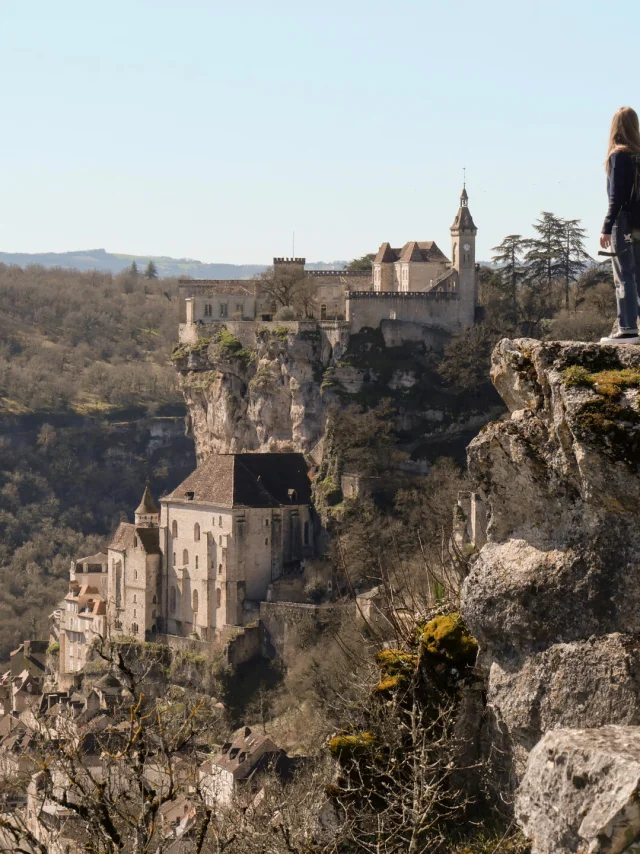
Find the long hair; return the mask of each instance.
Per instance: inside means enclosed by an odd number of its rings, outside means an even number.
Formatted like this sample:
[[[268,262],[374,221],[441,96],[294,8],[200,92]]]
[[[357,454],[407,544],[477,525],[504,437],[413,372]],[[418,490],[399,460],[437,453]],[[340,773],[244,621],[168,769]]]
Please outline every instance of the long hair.
[[[610,156],[617,151],[625,151],[631,154],[640,155],[640,126],[638,116],[635,110],[630,107],[622,107],[616,111],[613,117],[610,131],[606,164],[607,174],[610,169]]]

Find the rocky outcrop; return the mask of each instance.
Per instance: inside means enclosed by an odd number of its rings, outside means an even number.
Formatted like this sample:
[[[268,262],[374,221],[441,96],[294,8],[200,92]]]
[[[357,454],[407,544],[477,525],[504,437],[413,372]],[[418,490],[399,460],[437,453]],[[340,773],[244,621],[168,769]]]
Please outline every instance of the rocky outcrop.
[[[516,777],[523,776],[530,755],[544,734],[561,727],[591,728],[640,724],[640,525],[640,349],[568,342],[544,342],[524,339],[500,342],[493,353],[492,380],[510,409],[510,418],[486,426],[468,448],[469,471],[487,507],[487,541],[473,563],[464,585],[462,610],[468,624],[480,642],[482,658],[488,670],[488,705],[511,746]],[[575,851],[588,849],[542,846],[538,851]]]
[[[335,409],[353,402],[371,407],[384,398],[392,398],[397,412],[398,426],[409,454],[414,453],[416,472],[423,456],[431,460],[439,456],[438,441],[448,442],[458,433],[463,434],[486,423],[491,412],[470,405],[466,396],[437,382],[425,340],[402,342],[399,330],[389,346],[381,330],[363,330],[355,336],[343,322],[228,322],[193,346],[181,345],[172,354],[188,409],[188,424],[194,437],[199,462],[212,453],[248,451],[271,452],[295,451],[312,454],[318,463],[328,420]],[[416,446],[432,441],[423,455]],[[496,401],[491,401],[494,414]]]
[[[640,834],[640,728],[612,726],[585,730],[561,729],[547,733],[534,749],[530,758],[526,775],[519,790],[516,810],[518,819],[537,852],[576,852],[583,854],[614,854],[624,851],[635,854],[640,850],[640,844],[634,842]]]

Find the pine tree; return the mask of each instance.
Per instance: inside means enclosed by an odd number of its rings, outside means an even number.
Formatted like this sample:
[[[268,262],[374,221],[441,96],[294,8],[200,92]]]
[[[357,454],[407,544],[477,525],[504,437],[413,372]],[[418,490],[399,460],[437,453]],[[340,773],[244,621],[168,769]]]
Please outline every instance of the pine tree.
[[[517,316],[517,294],[518,284],[523,278],[526,273],[526,269],[523,265],[522,258],[526,243],[525,239],[519,233],[506,236],[500,244],[492,248],[492,262],[500,267],[499,273],[504,289],[509,295],[515,320]]]
[[[585,250],[584,245],[586,231],[580,225],[581,220],[562,220],[562,261],[565,296],[565,309],[569,308],[570,283],[576,280],[581,273],[587,268],[587,262],[592,260]]]
[[[564,226],[563,221],[552,213],[543,211],[539,220],[532,225],[538,236],[525,241],[527,272],[527,282],[534,287],[544,288],[546,292],[545,307],[546,314],[552,311],[552,293],[554,280],[561,278],[564,272],[563,260],[564,256]]]
[[[137,264],[134,259],[131,265],[129,271],[130,275],[135,278],[137,278],[139,274]]]
[[[158,273],[157,268],[154,262],[150,260],[147,266],[144,274],[147,279],[158,279]]]

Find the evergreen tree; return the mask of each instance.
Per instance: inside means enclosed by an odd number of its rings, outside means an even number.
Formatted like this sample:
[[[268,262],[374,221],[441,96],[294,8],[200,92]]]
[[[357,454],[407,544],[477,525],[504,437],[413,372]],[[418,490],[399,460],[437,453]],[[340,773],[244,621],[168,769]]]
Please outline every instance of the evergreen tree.
[[[500,267],[499,275],[505,291],[509,296],[515,320],[517,316],[517,292],[518,284],[523,278],[526,273],[526,269],[523,265],[522,258],[526,243],[523,237],[517,233],[505,237],[501,244],[492,248],[492,262]]]
[[[546,314],[553,310],[552,299],[553,284],[554,280],[562,278],[564,271],[563,261],[564,257],[564,222],[552,213],[543,211],[539,220],[532,225],[538,236],[525,241],[527,272],[527,282],[534,287],[543,288],[546,292],[543,299]]]
[[[580,225],[580,220],[562,220],[562,261],[565,297],[565,308],[569,309],[569,301],[570,283],[576,280],[587,267],[587,262],[592,260],[584,248],[585,230]]]
[[[132,277],[137,278],[139,274],[137,264],[134,259],[129,269],[129,272]]]
[[[158,274],[157,267],[151,259],[147,265],[144,276],[148,279],[158,279]]]

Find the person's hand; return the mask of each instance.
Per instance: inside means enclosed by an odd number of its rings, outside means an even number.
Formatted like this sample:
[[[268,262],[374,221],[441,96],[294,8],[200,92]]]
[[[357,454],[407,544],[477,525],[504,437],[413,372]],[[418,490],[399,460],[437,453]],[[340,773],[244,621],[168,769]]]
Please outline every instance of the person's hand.
[[[608,249],[611,245],[611,234],[600,234],[600,245],[602,249]]]

